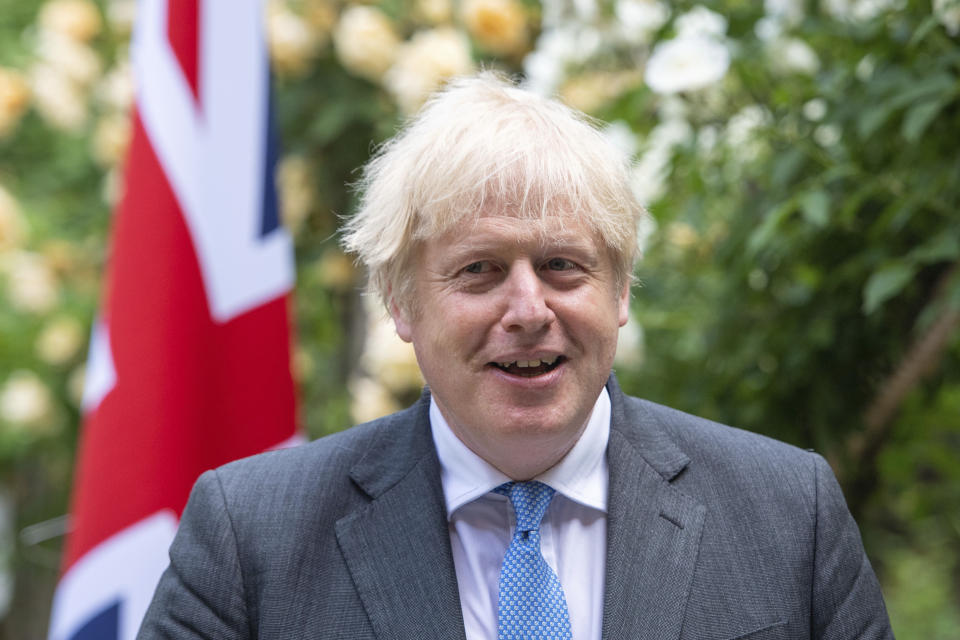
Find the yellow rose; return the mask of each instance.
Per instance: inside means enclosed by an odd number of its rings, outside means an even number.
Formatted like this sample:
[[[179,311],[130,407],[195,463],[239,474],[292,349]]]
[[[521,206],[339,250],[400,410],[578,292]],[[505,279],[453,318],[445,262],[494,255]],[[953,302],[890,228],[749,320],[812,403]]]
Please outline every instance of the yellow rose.
[[[581,111],[588,113],[594,112],[622,94],[642,82],[642,75],[636,69],[616,72],[589,72],[572,77],[564,83],[560,90],[560,95],[567,104]]]
[[[20,370],[13,372],[0,390],[0,419],[15,425],[32,426],[42,423],[50,415],[52,407],[51,394],[49,390],[36,374],[30,371]]]
[[[365,422],[396,412],[401,408],[395,398],[377,381],[367,377],[355,377],[348,382],[348,388],[351,395],[351,416],[355,423]]]
[[[391,21],[385,14],[376,8],[365,6],[350,6],[342,14],[333,35],[335,50],[342,65],[350,72],[373,81],[378,81],[395,60],[399,45],[399,41]]]
[[[281,217],[285,225],[291,232],[295,233],[299,231],[313,207],[315,196],[313,184],[313,171],[309,163],[303,156],[295,155],[288,155],[282,159],[277,168],[277,183],[279,194],[279,203],[281,207]]]
[[[357,275],[353,260],[338,250],[328,250],[323,255],[318,266],[320,283],[324,286],[335,291],[347,291],[356,284]]]
[[[465,0],[461,7],[461,17],[470,35],[482,48],[495,54],[504,56],[519,54],[526,49],[528,41],[528,33],[526,12],[521,4],[515,0]]]
[[[13,69],[0,68],[0,137],[12,131],[29,105],[30,99],[30,92],[29,87],[24,77]]]
[[[452,8],[450,0],[417,0],[414,11],[416,16],[429,24],[438,25],[444,24],[450,21],[452,14]]]
[[[43,6],[39,15],[39,22],[42,28],[57,32],[79,42],[87,42],[100,33],[102,22],[100,13],[96,5],[88,0],[52,0]]]
[[[56,305],[59,295],[59,287],[53,271],[40,255],[21,251],[0,255],[4,259],[0,263],[0,271],[5,273],[7,296],[12,307],[21,311],[36,313],[43,313],[49,311]]]
[[[118,164],[124,159],[131,135],[130,119],[126,114],[116,113],[102,117],[97,124],[91,141],[93,158],[102,166],[110,167]]]
[[[44,362],[55,365],[64,364],[73,358],[79,350],[84,340],[84,334],[80,323],[74,318],[66,316],[50,321],[44,328],[38,337],[35,346],[37,354]]]
[[[401,47],[396,62],[384,76],[384,83],[403,112],[410,114],[416,111],[431,93],[439,88],[445,79],[455,76],[471,73],[475,68],[470,52],[469,42],[465,34],[451,27],[442,27],[436,29],[418,32]]]
[[[301,74],[307,71],[320,43],[307,22],[278,2],[271,2],[268,9],[267,25],[270,56],[275,69],[280,73],[293,74]]]

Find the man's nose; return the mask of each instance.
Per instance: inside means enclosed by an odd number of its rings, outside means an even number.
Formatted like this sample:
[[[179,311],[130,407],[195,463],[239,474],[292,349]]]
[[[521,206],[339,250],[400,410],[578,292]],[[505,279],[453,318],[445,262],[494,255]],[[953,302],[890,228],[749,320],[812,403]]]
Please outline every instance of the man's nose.
[[[508,331],[536,331],[550,323],[555,317],[552,309],[548,306],[545,287],[534,266],[527,262],[520,262],[512,265],[503,288],[506,297],[505,308],[501,321],[503,328]]]

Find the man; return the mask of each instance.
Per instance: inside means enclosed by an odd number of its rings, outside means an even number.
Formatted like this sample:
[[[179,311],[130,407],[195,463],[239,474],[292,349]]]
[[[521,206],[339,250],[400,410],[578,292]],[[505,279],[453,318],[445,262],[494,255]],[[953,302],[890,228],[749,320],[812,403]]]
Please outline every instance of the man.
[[[453,82],[367,164],[360,210],[347,226],[344,245],[359,254],[402,339],[412,342],[429,389],[412,408],[304,446],[239,461],[200,477],[187,508],[140,638],[492,638],[892,638],[879,588],[837,483],[823,459],[815,454],[623,395],[611,373],[619,327],[626,323],[638,221],[644,213],[629,191],[626,162],[582,117],[556,102],[535,97],[489,74]]]

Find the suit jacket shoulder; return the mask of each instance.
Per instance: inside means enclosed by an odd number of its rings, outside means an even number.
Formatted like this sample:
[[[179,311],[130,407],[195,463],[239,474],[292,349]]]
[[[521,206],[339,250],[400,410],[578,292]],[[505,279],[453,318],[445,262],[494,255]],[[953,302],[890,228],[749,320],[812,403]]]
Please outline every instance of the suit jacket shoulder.
[[[734,428],[622,394],[611,379],[612,417],[609,457],[611,477],[608,544],[607,636],[614,637],[640,626],[646,637],[716,638],[892,638],[880,590],[837,482],[822,456],[761,435]],[[656,623],[635,615],[633,611],[661,611]]]
[[[171,564],[163,576],[139,634],[140,638],[355,638],[462,637],[462,626],[439,478],[439,467],[429,431],[426,397],[410,409],[292,449],[271,452],[240,460],[204,474],[196,483],[170,552]]]

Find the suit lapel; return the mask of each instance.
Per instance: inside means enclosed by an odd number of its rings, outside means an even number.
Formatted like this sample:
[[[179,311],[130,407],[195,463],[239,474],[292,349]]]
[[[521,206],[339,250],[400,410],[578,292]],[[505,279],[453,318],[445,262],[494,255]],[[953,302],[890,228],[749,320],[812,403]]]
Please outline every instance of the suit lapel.
[[[400,415],[381,432],[382,436],[351,472],[351,477],[373,500],[365,507],[337,522],[336,533],[340,548],[376,634],[381,638],[439,637],[464,638],[464,630],[441,485],[439,465],[430,433],[428,414],[429,401],[426,395],[414,408]]]
[[[688,465],[689,460],[638,404],[628,401],[612,377],[608,387],[611,396],[612,416],[608,456],[610,479],[608,508],[607,559],[603,622],[603,637],[608,638],[636,638],[666,640],[679,638],[685,609],[695,568],[706,509],[703,505],[676,489],[670,482]]]

